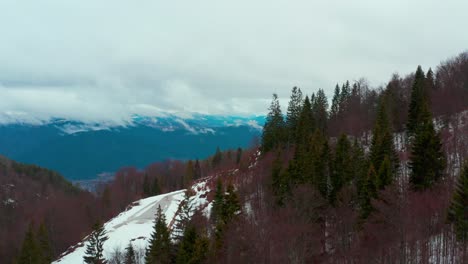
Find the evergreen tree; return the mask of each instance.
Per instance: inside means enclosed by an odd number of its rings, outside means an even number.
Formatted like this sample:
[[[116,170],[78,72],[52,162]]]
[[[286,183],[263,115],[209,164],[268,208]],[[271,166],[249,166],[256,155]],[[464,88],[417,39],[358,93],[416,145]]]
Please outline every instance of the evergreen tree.
[[[287,196],[290,192],[290,185],[289,174],[287,170],[283,170],[282,162],[280,153],[277,153],[277,156],[273,163],[272,170],[272,185],[273,193],[276,198],[276,203],[281,206],[284,205],[284,202]]]
[[[202,177],[201,168],[201,167],[200,163],[198,159],[196,159],[194,167],[194,179],[200,179]]]
[[[346,83],[342,85],[342,87],[339,98],[339,109],[338,113],[344,113],[346,110],[348,102],[348,100],[351,94],[350,85],[348,80]]]
[[[52,253],[52,248],[50,242],[49,235],[46,227],[44,223],[41,223],[38,230],[37,234],[37,238],[38,244],[40,251],[40,255],[41,263],[51,263],[52,261],[53,254]]]
[[[442,149],[442,145],[440,135],[435,130],[432,121],[432,116],[428,109],[427,100],[421,107],[421,113],[418,113],[420,121],[417,125],[413,141],[412,139],[411,153],[409,165],[410,169],[410,182],[414,190],[422,190],[430,187],[435,182],[442,177],[445,166],[445,158]]]
[[[410,136],[414,134],[416,130],[417,125],[421,123],[421,117],[420,115],[422,111],[422,106],[428,101],[426,87],[426,80],[425,75],[421,67],[422,66],[418,66],[415,76],[414,82],[412,87],[408,118],[407,126],[407,131]]]
[[[212,219],[214,223],[220,222],[223,209],[224,199],[224,190],[221,179],[218,178],[214,197],[211,212],[211,219]]]
[[[236,155],[236,163],[237,165],[240,164],[242,156],[242,148],[239,147],[237,150]]]
[[[323,90],[319,89],[316,96],[314,102],[313,100],[312,110],[317,130],[318,129],[324,135],[326,135],[327,127],[328,114],[327,110],[328,108],[328,101],[326,96]]]
[[[346,135],[342,134],[339,139],[337,143],[335,154],[333,162],[333,171],[331,179],[331,188],[329,200],[333,205],[337,195],[340,190],[347,182],[351,181],[353,175],[352,166],[353,161],[351,155],[351,145]]]
[[[390,185],[393,181],[394,175],[393,177],[393,172],[390,160],[388,156],[386,155],[383,162],[381,164],[377,174],[376,184],[376,188],[380,190],[384,189],[387,185]]]
[[[206,239],[202,237],[198,234],[196,228],[191,225],[184,231],[183,239],[180,244],[178,250],[176,259],[176,263],[181,264],[196,264],[203,263],[206,259],[208,247],[208,243]]]
[[[377,192],[375,184],[377,176],[373,165],[371,164],[367,174],[367,176],[362,189],[361,191],[360,204],[360,214],[362,219],[367,219],[370,214],[373,210],[372,206],[371,201],[377,197]]]
[[[217,147],[215,154],[212,159],[212,167],[216,167],[221,163],[222,159],[222,153],[219,147]]]
[[[391,183],[397,172],[399,164],[398,156],[394,147],[393,134],[384,98],[381,98],[378,107],[377,116],[373,131],[373,136],[370,148],[370,161],[377,170],[377,181],[384,185],[378,187],[382,190],[386,185]],[[389,171],[381,170],[380,169],[386,157],[389,159]],[[386,174],[381,175],[381,172]]]
[[[352,163],[353,179],[354,179],[357,191],[357,196],[360,197],[361,193],[361,191],[367,178],[367,170],[369,167],[364,151],[362,147],[358,142],[356,138],[353,143],[352,150],[352,158],[353,162]]]
[[[107,263],[103,256],[103,245],[108,238],[104,229],[103,225],[98,222],[93,226],[93,231],[88,239],[88,244],[86,248],[85,255],[83,258],[85,263],[94,264],[103,264]]]
[[[308,146],[311,136],[314,131],[315,124],[311,105],[308,96],[306,96],[302,108],[299,118],[297,126],[296,137],[296,150],[301,151],[307,151]]]
[[[193,214],[193,199],[191,196],[191,192],[190,190],[186,190],[184,194],[184,199],[180,202],[178,210],[178,217],[176,218],[176,222],[173,229],[172,234],[176,242],[180,242],[182,239],[185,230],[188,226],[191,218]]]
[[[291,94],[290,100],[288,105],[286,119],[286,125],[288,132],[288,141],[291,142],[295,139],[296,134],[297,130],[297,126],[302,107],[302,93],[300,89],[301,88],[293,87]]]
[[[151,193],[151,188],[149,178],[147,174],[145,174],[143,182],[143,193],[144,197],[147,197],[151,196],[152,192]]]
[[[38,243],[32,224],[30,224],[26,233],[17,262],[17,264],[39,264],[44,262],[41,262],[41,258],[40,249]]]
[[[277,148],[283,144],[285,140],[285,125],[278,98],[276,94],[273,94],[273,99],[271,104],[269,108],[269,112],[266,118],[265,124],[263,130],[261,142],[261,149],[264,153]]]
[[[186,188],[190,186],[194,178],[194,166],[192,161],[190,160],[189,160],[186,165],[186,169],[185,174],[183,180],[183,186]]]
[[[449,211],[448,216],[449,220],[454,224],[455,233],[458,241],[466,244],[468,241],[468,161],[466,161],[460,173],[456,186],[455,191]]]
[[[325,199],[329,197],[329,190],[331,189],[329,185],[330,177],[330,151],[328,141],[326,137],[317,129],[311,140],[312,144],[311,150],[309,154],[309,158],[312,168],[310,169],[311,173],[310,179],[312,184],[317,187],[317,188]]]
[[[154,177],[154,178],[151,188],[150,196],[155,196],[160,194],[161,193],[161,189],[159,183],[158,177]]]
[[[238,196],[232,184],[229,184],[224,198],[223,210],[224,222],[228,222],[240,212],[241,208]]]
[[[330,118],[332,119],[337,118],[338,114],[340,110],[339,108],[341,96],[340,91],[338,84],[337,84],[335,88],[334,94],[332,99],[332,103],[330,113]]]
[[[170,239],[170,234],[166,223],[166,219],[164,214],[163,214],[160,206],[158,206],[156,217],[155,221],[154,230],[149,241],[149,246],[146,251],[145,262],[147,264],[162,264],[171,263],[170,255],[172,246]]]
[[[133,247],[131,243],[131,241],[127,247],[126,246],[125,253],[125,264],[136,264],[135,252]]]
[[[429,93],[434,90],[435,90],[436,83],[435,79],[434,74],[431,68],[430,67],[426,75],[426,91]]]

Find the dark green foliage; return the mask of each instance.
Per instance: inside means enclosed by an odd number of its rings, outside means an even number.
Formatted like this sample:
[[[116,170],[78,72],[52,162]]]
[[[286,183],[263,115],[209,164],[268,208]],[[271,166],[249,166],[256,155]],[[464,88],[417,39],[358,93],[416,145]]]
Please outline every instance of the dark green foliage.
[[[369,167],[367,159],[366,159],[364,151],[362,147],[355,138],[352,148],[352,165],[353,177],[357,191],[357,196],[360,197],[361,193],[361,191],[367,178],[367,171]]]
[[[155,196],[160,194],[161,192],[160,186],[159,183],[158,177],[154,177],[154,178],[151,188],[151,195],[149,196]]]
[[[340,101],[341,97],[340,93],[340,89],[338,85],[339,84],[337,84],[334,91],[334,95],[333,95],[331,108],[330,113],[330,118],[335,118],[338,116],[339,110]]]
[[[327,110],[328,108],[328,101],[326,96],[323,90],[319,89],[315,98],[313,101],[312,106],[312,110],[316,126],[316,127],[322,134],[326,135],[327,126],[328,114]]]
[[[107,263],[103,256],[103,245],[108,238],[106,235],[103,225],[98,222],[93,227],[93,231],[88,238],[88,244],[83,259],[85,263],[94,264],[102,264]]]
[[[222,184],[221,179],[218,179],[217,182],[215,193],[212,206],[211,213],[211,218],[215,223],[218,222],[222,214],[223,207],[224,201],[224,190]]]
[[[237,150],[236,155],[236,164],[238,165],[240,163],[242,156],[242,148],[239,147]]]
[[[377,174],[376,184],[376,188],[380,190],[384,189],[386,186],[390,185],[393,181],[394,176],[390,160],[388,156],[385,156],[384,161],[382,162]]]
[[[194,165],[194,179],[200,179],[202,176],[201,170],[201,166],[199,161],[197,158]]]
[[[228,222],[236,215],[240,212],[241,208],[238,196],[232,184],[228,184],[227,191],[224,198],[223,214],[224,222]]]
[[[153,233],[151,235],[149,242],[149,246],[146,251],[145,262],[147,264],[162,264],[171,263],[171,259],[170,255],[172,246],[170,239],[170,234],[166,223],[166,219],[164,214],[163,214],[160,206],[158,206]]]
[[[266,118],[264,126],[263,131],[261,142],[261,149],[263,152],[267,152],[277,148],[285,143],[285,124],[281,110],[277,95],[273,93],[273,99],[271,104],[269,108],[269,112]]]
[[[151,188],[148,175],[146,174],[145,173],[143,184],[143,193],[144,197],[148,197],[151,196]]]
[[[288,141],[291,142],[295,139],[299,118],[302,108],[303,99],[302,98],[302,93],[300,89],[301,88],[293,87],[291,94],[290,100],[288,105],[286,117],[286,127],[288,131]]]
[[[368,171],[367,176],[363,185],[362,188],[360,196],[360,213],[361,219],[367,219],[367,218],[373,210],[372,206],[371,201],[377,197],[377,192],[375,184],[377,175],[375,170],[372,164],[371,165]]]
[[[341,91],[339,97],[339,113],[343,113],[345,112],[347,108],[348,100],[351,94],[351,90],[350,85],[348,80],[346,83],[342,85]]]
[[[181,264],[196,264],[203,263],[207,256],[208,246],[208,242],[206,238],[200,236],[197,232],[196,228],[193,226],[189,226],[184,230],[183,238],[179,246],[176,259],[176,263]]]
[[[189,160],[186,165],[186,169],[185,174],[183,180],[183,186],[186,188],[190,186],[195,176],[193,175],[195,174],[193,162],[190,160]]]
[[[434,74],[431,68],[430,67],[426,75],[426,88],[428,93],[430,93],[431,90],[435,90],[436,89],[435,84],[435,79]]]
[[[407,126],[407,131],[409,135],[413,135],[416,131],[417,126],[421,123],[421,115],[423,104],[428,103],[428,95],[426,89],[427,85],[426,84],[426,80],[425,75],[420,65],[418,67],[415,75],[415,79],[412,87],[408,118]]]
[[[217,167],[221,162],[223,157],[222,158],[222,153],[219,147],[217,147],[215,154],[212,159],[212,165],[213,167]]]
[[[127,247],[126,246],[125,253],[125,264],[136,264],[135,254],[134,249],[131,243],[131,241]]]
[[[370,148],[370,161],[376,169],[378,180],[382,185],[378,188],[383,189],[386,185],[391,183],[397,172],[399,162],[397,154],[395,150],[393,138],[393,133],[386,106],[385,100],[382,97],[379,103],[377,116],[373,131],[373,136]],[[384,175],[380,175],[381,171],[380,169],[386,157],[388,158],[389,165],[385,164],[389,166],[389,171],[381,170]]]
[[[347,138],[347,136],[343,134],[340,137],[337,143],[336,149],[333,162],[333,172],[331,176],[331,188],[329,197],[330,203],[334,204],[337,195],[340,190],[344,185],[352,180],[353,176],[353,168],[352,164],[353,160],[351,154],[351,144]]]
[[[37,234],[37,239],[40,252],[40,258],[42,261],[42,263],[51,263],[53,255],[49,237],[48,231],[44,223],[42,223],[39,227]]]
[[[29,225],[28,230],[27,230],[17,262],[17,264],[33,264],[46,263],[42,261],[41,262],[41,257],[40,250],[36,236],[32,225]]]
[[[272,187],[273,193],[276,198],[276,203],[281,206],[284,205],[285,200],[290,192],[290,188],[291,180],[289,176],[288,170],[283,170],[283,166],[280,153],[278,153],[276,158],[273,163],[272,170]]]
[[[178,218],[176,218],[176,221],[173,228],[172,233],[173,236],[176,241],[179,242],[182,240],[183,236],[185,230],[189,225],[190,220],[193,213],[193,199],[191,196],[191,192],[192,191],[188,190],[184,192],[184,199],[180,202],[178,210]]]
[[[460,173],[456,186],[455,191],[450,208],[448,214],[449,221],[451,221],[454,225],[457,240],[463,243],[468,243],[468,161],[466,161]]]
[[[445,166],[445,158],[442,149],[442,145],[440,135],[435,130],[432,121],[432,117],[426,101],[421,107],[421,113],[418,114],[420,120],[414,133],[414,137],[412,141],[410,161],[409,163],[410,171],[410,182],[414,190],[422,190],[430,187],[434,183],[442,177]]]

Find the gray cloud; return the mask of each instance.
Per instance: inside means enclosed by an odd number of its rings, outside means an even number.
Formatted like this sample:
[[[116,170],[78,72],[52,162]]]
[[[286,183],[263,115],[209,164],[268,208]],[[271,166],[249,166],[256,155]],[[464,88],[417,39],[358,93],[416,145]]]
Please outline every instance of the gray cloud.
[[[335,83],[365,77],[375,86],[382,85],[394,71],[409,73],[420,63],[425,67],[436,66],[441,60],[465,50],[468,42],[468,36],[463,30],[468,24],[464,13],[468,8],[468,4],[461,1],[360,1],[270,1],[265,0],[224,2],[218,1],[67,1],[42,0],[32,2],[6,1],[0,2],[0,121],[20,120],[29,122],[48,119],[53,116],[93,122],[125,122],[134,114],[157,115],[164,111],[180,113],[197,112],[217,114],[255,114],[264,112],[274,91],[286,100],[292,86],[297,85],[309,93],[323,87],[330,95]]]

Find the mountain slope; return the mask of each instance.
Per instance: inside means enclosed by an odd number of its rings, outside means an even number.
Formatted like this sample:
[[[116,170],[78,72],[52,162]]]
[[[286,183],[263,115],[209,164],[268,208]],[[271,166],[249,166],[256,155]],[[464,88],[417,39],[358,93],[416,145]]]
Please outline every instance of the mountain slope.
[[[147,246],[147,244],[153,230],[154,221],[157,208],[160,206],[166,217],[168,226],[172,228],[177,215],[179,203],[183,200],[185,189],[160,195],[142,199],[131,204],[128,209],[106,223],[104,225],[105,230],[109,238],[104,244],[104,258],[111,259],[114,252],[117,250],[123,251],[126,246],[131,242],[136,251],[142,253]],[[86,248],[87,243],[86,239],[82,242],[70,248],[64,253],[54,263],[68,264],[82,263]],[[205,208],[208,203],[206,196],[209,191],[206,185],[208,179],[195,183],[192,187],[194,194],[192,202],[195,208]]]

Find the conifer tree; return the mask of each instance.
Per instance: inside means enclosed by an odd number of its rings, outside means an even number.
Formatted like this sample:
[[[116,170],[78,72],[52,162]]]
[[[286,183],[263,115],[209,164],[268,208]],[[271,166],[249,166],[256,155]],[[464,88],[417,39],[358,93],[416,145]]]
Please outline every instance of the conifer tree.
[[[414,81],[412,87],[410,103],[409,108],[408,120],[406,128],[409,135],[413,135],[416,131],[417,125],[421,123],[421,117],[420,115],[422,111],[422,105],[428,101],[426,87],[426,80],[425,75],[421,67],[422,66],[418,66],[416,72]]]
[[[362,147],[358,142],[356,138],[353,143],[352,150],[352,158],[353,162],[352,163],[353,179],[354,179],[357,191],[357,196],[360,197],[361,193],[361,191],[367,178],[367,171],[369,167],[364,151]]]
[[[273,94],[273,99],[271,104],[269,108],[269,112],[266,118],[265,124],[263,130],[261,142],[261,149],[264,153],[277,148],[283,144],[285,140],[285,126],[284,121],[279,102],[277,94]]]
[[[151,196],[152,192],[151,193],[151,188],[149,178],[147,174],[145,174],[143,182],[143,193],[144,197],[147,197]]]
[[[317,129],[324,135],[326,135],[327,128],[328,112],[327,113],[328,105],[328,101],[326,96],[323,90],[319,89],[316,96],[314,102],[313,100],[312,110],[316,126]]]
[[[288,170],[283,170],[281,158],[281,154],[277,152],[277,156],[273,163],[272,170],[272,185],[273,193],[276,199],[276,203],[281,206],[284,205],[284,202],[290,192],[290,182]]]
[[[103,264],[107,263],[103,256],[103,246],[105,242],[108,238],[104,229],[103,225],[98,222],[93,226],[93,231],[88,239],[88,244],[86,248],[85,254],[83,258],[85,263],[92,264]]]
[[[348,100],[351,94],[350,85],[348,80],[344,85],[343,83],[341,90],[339,98],[339,109],[338,113],[343,113],[346,111]]]
[[[414,190],[423,190],[430,187],[438,180],[442,177],[445,166],[445,158],[442,149],[442,145],[440,135],[435,130],[432,120],[432,116],[429,111],[427,101],[421,105],[421,113],[418,114],[420,120],[416,127],[414,134],[414,139],[412,140],[411,153],[409,165],[410,169],[410,182]]]
[[[200,179],[202,176],[201,170],[201,166],[199,161],[197,158],[194,165],[194,178],[196,179]]]
[[[302,107],[303,100],[302,97],[302,93],[300,89],[301,88],[293,87],[292,92],[291,90],[291,95],[287,110],[286,119],[286,125],[288,132],[288,141],[291,142],[294,140],[296,134],[298,122]]]
[[[238,196],[232,184],[229,184],[224,198],[223,213],[224,218],[224,222],[228,222],[240,212],[241,208]]]
[[[192,161],[190,160],[189,160],[186,165],[186,169],[185,174],[183,180],[183,186],[186,188],[190,186],[194,178],[194,166]]]
[[[311,176],[309,176],[313,185],[319,190],[323,197],[328,199],[329,195],[329,190],[331,189],[329,185],[330,177],[330,151],[328,141],[326,137],[318,130],[316,130],[312,138],[311,143],[312,141],[311,150],[309,156],[310,163],[312,167],[311,169]]]
[[[178,210],[178,216],[174,225],[174,227],[172,231],[172,234],[176,242],[180,242],[182,239],[185,230],[188,226],[191,218],[193,214],[193,197],[191,197],[191,192],[190,190],[186,190],[184,194],[184,199],[180,202]]]
[[[384,185],[378,187],[382,189],[393,181],[399,165],[399,162],[397,154],[395,150],[393,138],[393,133],[384,98],[381,98],[378,107],[377,116],[373,131],[373,136],[370,148],[370,160],[377,172],[378,183],[379,182]],[[389,171],[381,170],[380,169],[386,157],[389,159]],[[380,176],[380,172],[387,173]]]
[[[335,89],[334,94],[332,99],[332,103],[330,113],[330,119],[333,119],[337,117],[340,110],[339,108],[341,95],[340,93],[340,89],[337,83]]]
[[[236,163],[237,165],[240,164],[242,156],[242,148],[239,147],[237,150],[236,155]]]
[[[448,216],[449,220],[454,224],[455,233],[458,241],[464,244],[468,242],[468,161],[466,161],[460,173],[456,186],[454,196],[453,196],[451,205],[449,209]]]
[[[133,247],[131,243],[131,241],[127,247],[126,246],[125,253],[125,264],[136,264],[135,252]]]
[[[212,167],[216,167],[221,163],[222,159],[222,153],[219,147],[217,147],[215,154],[212,159]]]
[[[371,200],[376,198],[377,196],[377,192],[375,184],[377,175],[373,165],[371,164],[367,174],[367,176],[361,191],[360,204],[360,214],[362,219],[367,219],[367,218],[373,210],[372,203],[371,205]]]
[[[347,182],[351,181],[353,172],[351,152],[351,145],[346,135],[342,134],[339,139],[337,143],[335,154],[333,162],[333,172],[331,178],[331,188],[329,200],[333,205],[337,195],[340,190]]]
[[[191,225],[184,231],[183,239],[180,244],[178,250],[176,259],[176,263],[181,264],[196,264],[203,263],[206,258],[207,254],[206,253],[208,249],[208,243],[206,239],[202,237],[198,234],[196,228]]]
[[[296,149],[299,151],[307,151],[308,146],[311,136],[314,131],[315,124],[311,105],[308,96],[306,96],[302,108],[299,118],[297,126],[296,137]]]
[[[434,74],[431,68],[430,67],[426,75],[426,89],[427,93],[429,93],[433,90],[435,90],[435,86],[436,82],[435,79]]]
[[[211,218],[215,224],[221,220],[221,218],[224,201],[224,190],[221,179],[218,179],[217,182],[215,193],[212,206],[211,213]]]
[[[46,227],[44,223],[41,223],[38,230],[37,235],[38,247],[39,245],[41,263],[51,263],[52,261],[53,254],[52,253],[52,248],[50,244],[50,241],[48,232]]]
[[[159,183],[158,177],[154,177],[154,178],[151,188],[150,196],[155,196],[160,194],[161,193],[161,189]]]
[[[41,263],[40,249],[38,243],[32,224],[30,224],[26,233],[17,262],[17,264],[36,264],[43,263],[42,261]]]
[[[153,233],[151,235],[149,242],[149,246],[147,249],[145,259],[145,264],[162,264],[171,263],[170,253],[172,247],[170,239],[170,234],[166,223],[166,219],[164,215],[160,206],[158,206]]]

